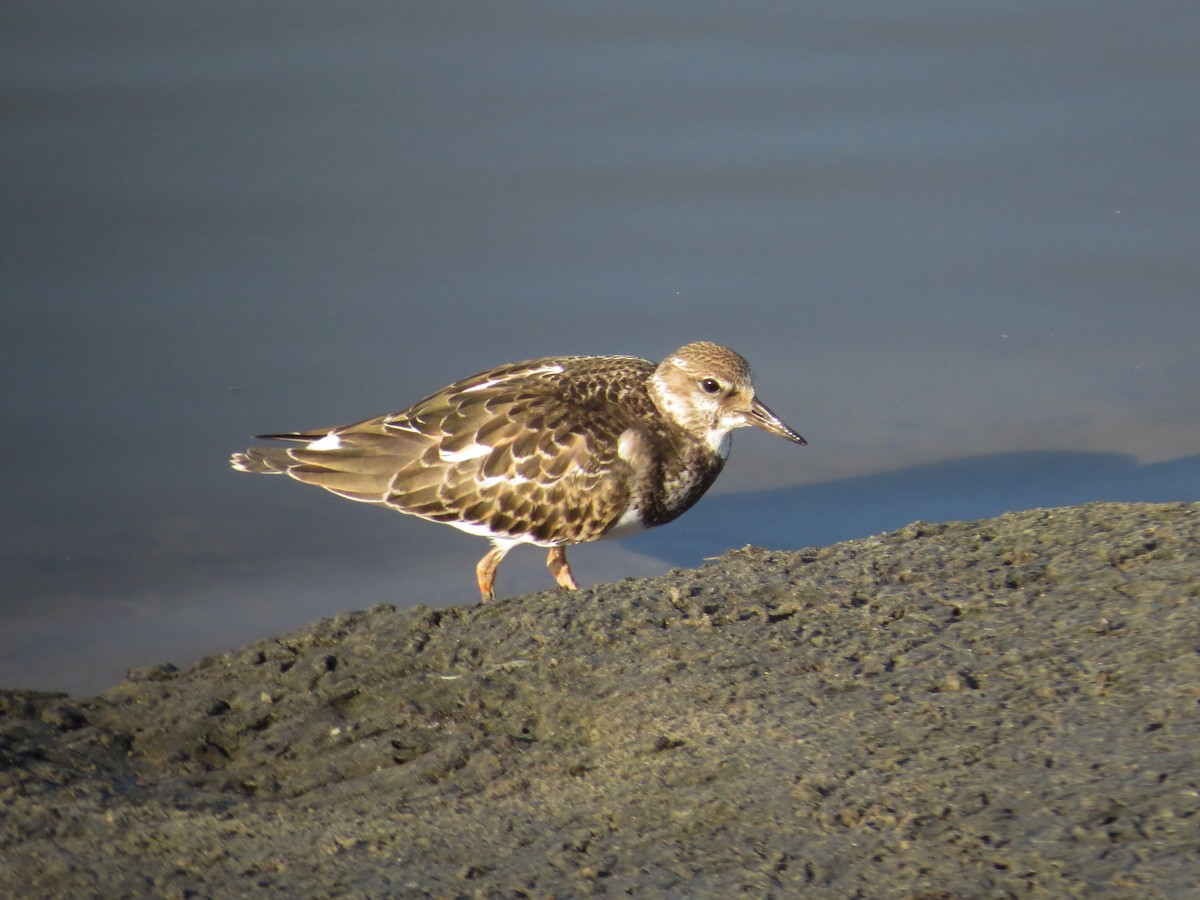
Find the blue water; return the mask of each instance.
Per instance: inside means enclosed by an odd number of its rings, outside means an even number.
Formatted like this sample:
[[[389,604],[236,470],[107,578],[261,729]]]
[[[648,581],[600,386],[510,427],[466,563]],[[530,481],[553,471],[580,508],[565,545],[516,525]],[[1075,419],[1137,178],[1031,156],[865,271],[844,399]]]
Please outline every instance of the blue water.
[[[749,542],[789,548],[866,535],[917,519],[964,518],[1089,499],[1200,499],[1200,87],[1200,6],[1179,3],[807,4],[286,3],[8,3],[0,36],[5,101],[0,257],[0,397],[5,415],[0,593],[0,685],[99,691],[134,666],[192,660],[329,614],[379,603],[474,603],[473,565],[486,544],[448,529],[351,504],[289,482],[233,474],[225,461],[255,433],[337,424],[400,408],[453,380],[499,362],[551,353],[632,353],[655,359],[693,338],[720,339],[752,360],[761,397],[811,441],[808,448],[742,432],[715,492],[676,524],[639,538],[575,549],[571,563],[584,584],[664,571]],[[500,571],[500,594],[550,587],[540,552],[516,549]]]

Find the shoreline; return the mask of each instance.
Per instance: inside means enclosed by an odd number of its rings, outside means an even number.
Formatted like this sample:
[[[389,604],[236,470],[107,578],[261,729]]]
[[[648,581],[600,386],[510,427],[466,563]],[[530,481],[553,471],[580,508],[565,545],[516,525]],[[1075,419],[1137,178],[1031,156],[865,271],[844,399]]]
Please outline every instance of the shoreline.
[[[1200,775],[1200,503],[1096,503],[969,522],[915,523],[892,533],[800,551],[738,550],[702,568],[579,590],[530,594],[480,606],[352,611],[177,671],[169,664],[141,670],[105,694],[78,700],[49,691],[0,692],[0,763],[5,893],[200,896],[240,894],[443,896],[575,896],[593,893],[920,896],[1129,892],[1148,897],[1183,895],[1199,880]]]

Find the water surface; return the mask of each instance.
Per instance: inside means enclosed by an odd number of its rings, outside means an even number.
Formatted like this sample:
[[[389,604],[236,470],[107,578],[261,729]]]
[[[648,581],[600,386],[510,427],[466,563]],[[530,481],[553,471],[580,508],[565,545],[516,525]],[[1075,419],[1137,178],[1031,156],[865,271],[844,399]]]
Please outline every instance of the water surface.
[[[726,341],[755,364],[760,396],[810,440],[808,448],[744,432],[713,495],[668,530],[572,552],[583,583],[656,573],[749,542],[789,548],[868,534],[910,522],[1093,499],[1197,499],[1200,422],[1199,280],[1200,6],[1177,4],[909,4],[522,3],[12,3],[0,39],[6,89],[2,273],[5,538],[0,573],[0,684],[92,691],[116,682],[127,668],[170,659],[181,664],[329,614],[379,603],[472,603],[480,540],[287,483],[232,474],[225,460],[255,433],[342,423],[400,408],[457,378],[503,361],[553,353],[630,353],[656,358],[697,337]],[[539,552],[517,549],[499,572],[501,594],[550,586]]]

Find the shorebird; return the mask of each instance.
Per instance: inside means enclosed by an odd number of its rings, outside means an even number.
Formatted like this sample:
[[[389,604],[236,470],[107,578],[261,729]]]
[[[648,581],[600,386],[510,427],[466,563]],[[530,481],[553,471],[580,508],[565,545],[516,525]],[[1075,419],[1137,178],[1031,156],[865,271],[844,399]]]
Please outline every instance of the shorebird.
[[[801,445],[807,442],[756,397],[749,364],[725,346],[703,341],[686,344],[658,364],[629,356],[560,356],[502,365],[457,382],[402,411],[339,427],[257,436],[301,445],[252,447],[231,457],[237,471],[285,475],[353,500],[376,504],[489,538],[493,546],[475,568],[482,601],[494,600],[496,571],[508,550],[522,542],[548,548],[547,565],[560,587],[578,588],[566,558],[566,547],[603,538],[621,537],[672,521],[694,505],[720,474],[729,452],[731,430],[752,425]]]

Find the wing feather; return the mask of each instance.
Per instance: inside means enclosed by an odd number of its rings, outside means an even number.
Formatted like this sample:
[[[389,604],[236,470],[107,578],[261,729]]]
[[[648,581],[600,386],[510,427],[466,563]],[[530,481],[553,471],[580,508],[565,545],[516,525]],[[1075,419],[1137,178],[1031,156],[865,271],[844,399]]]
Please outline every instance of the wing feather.
[[[597,539],[627,510],[635,477],[632,464],[618,453],[620,438],[634,422],[619,403],[601,402],[587,380],[573,379],[570,357],[507,366],[466,379],[424,399],[407,410],[326,431],[271,436],[307,444],[291,448],[252,448],[239,456],[250,470],[282,472],[350,499],[381,504],[409,514],[545,544],[573,543]]]

